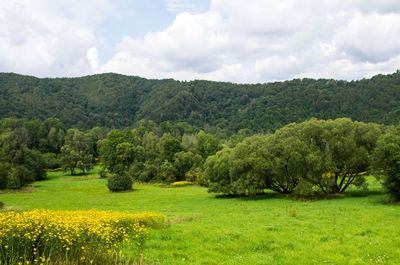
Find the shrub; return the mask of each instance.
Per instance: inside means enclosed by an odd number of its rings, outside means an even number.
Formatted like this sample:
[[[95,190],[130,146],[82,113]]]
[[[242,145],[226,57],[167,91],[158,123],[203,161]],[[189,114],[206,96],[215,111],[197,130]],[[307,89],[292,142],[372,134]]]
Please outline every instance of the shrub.
[[[119,175],[114,174],[109,177],[108,176],[108,181],[107,185],[110,191],[116,192],[123,191],[131,190],[132,188],[133,181],[131,177],[125,174]]]
[[[0,208],[1,210],[4,206],[4,204],[1,200],[0,202]]]

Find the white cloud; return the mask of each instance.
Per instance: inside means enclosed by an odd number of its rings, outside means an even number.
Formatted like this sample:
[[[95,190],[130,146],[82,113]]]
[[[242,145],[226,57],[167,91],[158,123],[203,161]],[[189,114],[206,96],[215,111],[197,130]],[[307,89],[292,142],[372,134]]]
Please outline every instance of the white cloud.
[[[365,77],[375,73],[395,71],[398,67],[398,59],[400,55],[400,9],[397,1],[363,1],[359,0],[347,1],[311,0],[299,1],[291,0],[275,1],[249,0],[245,2],[238,0],[212,0],[208,12],[197,14],[182,13],[177,16],[173,24],[162,32],[148,34],[141,39],[124,38],[117,47],[118,54],[103,66],[101,71],[122,71],[127,74],[141,75],[154,78],[161,77],[171,77],[179,79],[206,79],[241,82],[260,82],[289,79],[296,77],[319,77],[352,79]],[[183,4],[187,1],[169,0],[170,6]]]
[[[93,71],[93,72],[97,72],[99,69],[99,62],[98,51],[96,47],[94,46],[87,51],[86,56],[87,59]]]
[[[165,3],[167,11],[175,13],[180,13],[184,12],[193,13],[198,13],[206,11],[206,1],[204,0],[165,0]]]
[[[340,49],[355,61],[381,62],[389,60],[393,55],[400,54],[400,26],[400,14],[388,14],[384,15],[377,13],[373,13],[366,15],[362,15],[357,13],[342,30],[337,32],[334,39]]]
[[[240,82],[262,82],[300,77],[320,77],[346,79],[356,79],[370,76],[374,74],[394,72],[400,66],[400,6],[397,0],[349,0],[345,1],[319,0],[211,0],[208,11],[205,0],[165,0],[166,9],[177,14],[174,22],[162,31],[149,33],[140,39],[126,35],[114,48],[114,54],[111,59],[103,63],[99,61],[103,43],[108,40],[96,37],[96,28],[104,18],[120,14],[115,2],[110,0],[66,1],[36,0],[13,0],[0,2],[0,71],[12,71],[43,76],[74,76],[100,72],[115,72],[152,78],[205,79]]]
[[[78,76],[93,73],[91,66],[93,62],[85,58],[89,50],[96,42],[96,37],[94,33],[94,27],[108,11],[110,6],[105,0],[80,1],[76,0],[63,1],[39,0],[31,1],[27,0],[1,1],[0,6],[0,50],[0,71],[14,72],[39,76]]]

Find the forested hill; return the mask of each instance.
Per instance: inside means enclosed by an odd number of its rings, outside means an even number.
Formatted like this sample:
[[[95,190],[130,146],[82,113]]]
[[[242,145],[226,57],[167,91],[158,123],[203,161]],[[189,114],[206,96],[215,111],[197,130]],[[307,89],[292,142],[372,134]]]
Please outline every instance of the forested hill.
[[[51,117],[59,118],[67,127],[90,128],[96,126],[114,127],[119,128],[132,125],[141,118],[157,122],[168,121],[174,122],[183,121],[201,128],[220,128],[229,133],[248,128],[255,132],[263,132],[275,129],[294,121],[303,121],[313,117],[324,119],[342,117],[348,117],[354,120],[389,124],[398,123],[400,119],[400,71],[395,73],[388,75],[378,75],[372,78],[349,82],[329,79],[297,79],[289,81],[260,84],[237,84],[221,82],[203,81],[180,82],[171,79],[161,80],[152,80],[131,76],[107,73],[77,78],[38,78],[10,73],[0,73],[0,118],[9,117],[32,119],[36,118],[43,119]]]

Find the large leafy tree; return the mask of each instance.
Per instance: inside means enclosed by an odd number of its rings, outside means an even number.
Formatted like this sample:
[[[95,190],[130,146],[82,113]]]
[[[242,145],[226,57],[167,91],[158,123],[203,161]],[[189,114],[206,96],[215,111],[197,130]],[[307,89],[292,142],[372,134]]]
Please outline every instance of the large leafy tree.
[[[301,180],[306,178],[307,174],[307,168],[306,157],[309,153],[309,147],[298,137],[296,125],[295,124],[291,124],[279,130],[274,134],[269,136],[265,146],[270,155],[269,160],[270,166],[269,171],[271,175],[270,178],[269,188],[280,193],[284,193],[288,194],[293,192]]]
[[[343,193],[351,184],[360,187],[366,187],[364,174],[370,164],[370,156],[375,146],[381,131],[378,125],[374,124],[367,124],[359,122],[353,122],[347,118],[326,121],[313,119],[298,125],[298,129],[301,139],[306,143],[309,148],[309,152],[306,157],[307,165],[307,180],[318,187],[324,193]]]
[[[374,167],[378,174],[384,176],[384,185],[393,199],[400,202],[400,127],[389,129],[379,140],[374,155]]]
[[[230,176],[234,192],[238,194],[255,195],[259,193],[263,193],[263,190],[268,186],[271,181],[271,175],[270,171],[271,167],[271,157],[266,147],[267,137],[258,135],[256,135],[245,139],[245,140],[232,149],[229,163],[230,167]]]

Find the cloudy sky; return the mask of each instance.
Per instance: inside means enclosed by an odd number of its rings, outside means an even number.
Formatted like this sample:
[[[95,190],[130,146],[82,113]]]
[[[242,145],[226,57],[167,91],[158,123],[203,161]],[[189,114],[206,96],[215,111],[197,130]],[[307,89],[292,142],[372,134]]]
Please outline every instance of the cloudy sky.
[[[13,72],[43,77],[80,76],[105,72],[113,72],[150,78],[172,78],[182,80],[203,79],[244,83],[264,82],[304,77],[318,78],[359,79],[381,73],[391,73],[400,68],[400,0],[159,0],[8,0],[0,2],[0,72]]]

